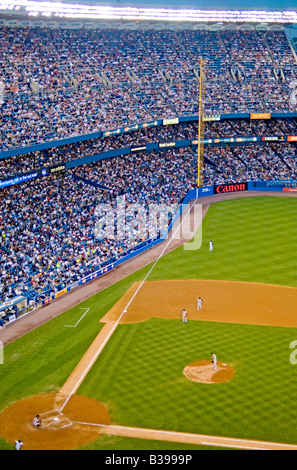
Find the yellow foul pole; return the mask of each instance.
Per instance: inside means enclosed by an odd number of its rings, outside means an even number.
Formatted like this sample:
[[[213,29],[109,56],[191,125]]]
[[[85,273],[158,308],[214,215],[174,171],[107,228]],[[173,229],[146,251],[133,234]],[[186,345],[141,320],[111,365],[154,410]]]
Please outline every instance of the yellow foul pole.
[[[202,184],[201,169],[203,165],[203,161],[202,148],[201,141],[204,136],[202,134],[203,125],[202,106],[202,96],[203,86],[202,88],[203,80],[203,61],[201,57],[200,66],[200,76],[199,97],[199,111],[198,132],[198,168],[197,185],[199,188]]]

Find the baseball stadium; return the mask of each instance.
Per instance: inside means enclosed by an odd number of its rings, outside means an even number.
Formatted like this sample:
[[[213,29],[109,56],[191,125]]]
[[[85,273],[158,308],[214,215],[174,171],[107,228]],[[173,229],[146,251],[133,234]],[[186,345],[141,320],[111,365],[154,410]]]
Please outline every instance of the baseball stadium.
[[[206,450],[297,450],[297,258],[297,10],[290,4],[253,7],[224,5],[206,8],[200,4],[101,2],[46,2],[31,0],[0,2],[0,410],[0,450],[73,450],[179,452]]]

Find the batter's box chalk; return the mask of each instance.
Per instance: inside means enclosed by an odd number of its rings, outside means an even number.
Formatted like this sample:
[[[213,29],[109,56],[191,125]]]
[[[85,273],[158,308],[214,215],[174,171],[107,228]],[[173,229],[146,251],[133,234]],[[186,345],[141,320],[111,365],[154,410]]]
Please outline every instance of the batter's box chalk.
[[[64,428],[68,427],[72,425],[72,423],[68,418],[64,417],[61,419],[57,417],[53,419],[55,420],[54,421],[51,425],[51,427],[55,430],[63,429]]]
[[[54,429],[55,430],[61,429],[72,425],[72,422],[67,418],[59,411],[59,410],[55,409],[47,412],[41,413],[40,417],[42,420],[42,427],[50,427]]]

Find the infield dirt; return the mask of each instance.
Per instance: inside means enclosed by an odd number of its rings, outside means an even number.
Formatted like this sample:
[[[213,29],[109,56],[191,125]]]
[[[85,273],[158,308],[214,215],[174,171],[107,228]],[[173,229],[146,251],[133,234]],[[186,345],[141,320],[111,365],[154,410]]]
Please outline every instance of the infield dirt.
[[[121,319],[121,323],[132,323],[144,321],[152,317],[182,319],[181,310],[185,308],[188,314],[188,321],[195,320],[261,325],[297,327],[297,289],[293,287],[288,287],[265,284],[215,280],[201,280],[190,279],[182,280],[147,281],[139,288],[141,283],[134,283],[124,295],[103,318],[101,322],[116,321],[128,304],[132,296],[136,293],[134,299]],[[197,310],[197,299],[200,295],[203,301],[203,310]]]

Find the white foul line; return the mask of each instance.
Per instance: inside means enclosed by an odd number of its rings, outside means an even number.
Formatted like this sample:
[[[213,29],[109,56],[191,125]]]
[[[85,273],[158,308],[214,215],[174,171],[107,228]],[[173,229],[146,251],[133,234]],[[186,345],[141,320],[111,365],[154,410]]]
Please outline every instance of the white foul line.
[[[140,439],[142,437],[142,433],[151,434],[150,439],[154,439],[154,435],[164,436],[164,440],[168,440],[169,436],[183,438],[197,439],[197,445],[217,446],[218,447],[235,448],[249,450],[258,450],[281,449],[279,450],[290,448],[295,449],[296,445],[273,442],[254,440],[250,440],[235,438],[231,438],[198,434],[173,431],[158,430],[145,428],[139,428],[126,426],[102,424],[83,422],[78,422],[76,421],[72,423],[75,424],[105,428],[112,431],[114,429],[120,431],[124,431],[119,435],[127,435],[126,431],[137,432]],[[207,439],[212,439],[212,442],[205,440]],[[180,440],[180,442],[184,442],[184,440]],[[263,448],[259,446],[263,444]],[[159,439],[156,436],[155,439]]]
[[[64,325],[64,327],[73,327],[75,328],[80,322],[88,312],[89,310],[89,308],[83,309],[82,307],[81,310],[86,310],[85,312],[77,322],[75,325]]]
[[[171,237],[168,241],[161,253],[155,261],[151,268],[141,283],[124,309],[115,323],[112,329],[99,348],[94,355],[92,359],[73,388],[69,395],[60,409],[61,412],[66,405],[73,394],[77,389],[80,385],[91,368],[107,342],[119,323],[125,312],[126,313],[128,308],[154,268],[163,255],[175,235],[180,229],[182,222],[180,221],[179,225]],[[197,200],[197,197],[189,208],[185,217],[187,217]]]
[[[208,442],[201,442],[201,445],[212,446],[222,447],[231,448],[236,448],[246,450],[268,450],[270,449],[263,448],[251,447],[243,445],[230,445],[218,443]]]

